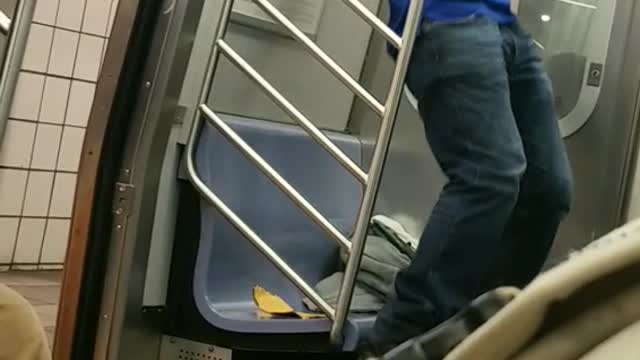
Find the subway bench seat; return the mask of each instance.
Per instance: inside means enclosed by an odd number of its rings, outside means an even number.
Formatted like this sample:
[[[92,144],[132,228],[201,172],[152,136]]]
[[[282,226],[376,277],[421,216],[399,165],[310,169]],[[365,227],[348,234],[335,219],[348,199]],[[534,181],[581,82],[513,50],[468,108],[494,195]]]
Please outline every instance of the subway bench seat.
[[[280,296],[297,310],[305,311],[302,294],[215,209],[203,198],[199,199],[200,220],[199,240],[192,287],[195,306],[204,320],[214,328],[238,334],[327,334],[327,340],[331,324],[327,319],[304,320],[279,318],[266,320],[260,319],[252,298],[253,286],[261,286]],[[225,202],[297,272],[312,286],[337,270],[339,265],[338,246],[285,195],[213,127],[205,125],[201,134],[196,153],[196,168],[204,183]],[[348,236],[352,234],[364,188],[350,174],[300,128],[290,125],[225,115],[224,120],[276,170],[343,233]],[[351,317],[346,327],[344,350],[353,350],[375,320],[375,315]],[[358,164],[362,164],[362,144],[358,138],[346,134],[326,132],[328,136],[351,158]]]

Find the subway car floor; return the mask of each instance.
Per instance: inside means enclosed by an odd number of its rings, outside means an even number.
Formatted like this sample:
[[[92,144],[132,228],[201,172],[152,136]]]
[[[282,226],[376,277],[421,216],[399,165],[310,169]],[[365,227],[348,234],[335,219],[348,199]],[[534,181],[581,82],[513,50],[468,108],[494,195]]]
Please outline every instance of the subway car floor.
[[[49,346],[53,346],[53,338],[55,331],[55,326],[60,294],[62,275],[62,271],[11,271],[9,272],[0,272],[0,283],[4,284],[16,291],[26,298],[31,304],[38,315],[47,335]]]
[[[18,292],[30,302],[39,318],[47,336],[49,346],[52,347],[54,338],[57,313],[59,302],[62,278],[62,271],[11,271],[7,272],[0,272],[0,282]],[[294,353],[286,354],[277,354],[279,360],[327,360],[327,355],[298,354]],[[243,360],[254,360],[256,355],[252,353],[244,353],[240,352],[234,355],[234,359]],[[355,359],[354,354],[335,354],[330,357],[331,360],[340,360]],[[261,357],[270,354],[260,354]]]

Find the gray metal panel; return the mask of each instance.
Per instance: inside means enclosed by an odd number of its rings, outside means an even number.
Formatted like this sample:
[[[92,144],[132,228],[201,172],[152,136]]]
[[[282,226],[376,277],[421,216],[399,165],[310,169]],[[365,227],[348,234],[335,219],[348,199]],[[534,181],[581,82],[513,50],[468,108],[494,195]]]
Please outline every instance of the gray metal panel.
[[[150,246],[145,280],[142,306],[149,307],[165,306],[168,287],[175,231],[176,217],[178,206],[178,185],[177,174],[181,153],[178,148],[177,140],[181,132],[181,124],[175,124],[172,129],[169,138],[169,145],[166,150],[160,179],[157,203],[155,209],[155,215]]]
[[[158,360],[232,360],[232,351],[228,349],[220,347],[169,336],[164,335],[162,339],[160,354]]]
[[[637,152],[633,147],[631,134],[635,123],[634,110],[639,78],[640,49],[634,45],[640,42],[640,9],[631,1],[618,1],[603,83],[599,101],[590,119],[582,129],[566,141],[575,179],[575,198],[573,210],[562,226],[551,257],[551,261],[561,258],[570,250],[580,247],[608,232],[620,224],[626,180],[630,175],[627,162],[631,152]]]

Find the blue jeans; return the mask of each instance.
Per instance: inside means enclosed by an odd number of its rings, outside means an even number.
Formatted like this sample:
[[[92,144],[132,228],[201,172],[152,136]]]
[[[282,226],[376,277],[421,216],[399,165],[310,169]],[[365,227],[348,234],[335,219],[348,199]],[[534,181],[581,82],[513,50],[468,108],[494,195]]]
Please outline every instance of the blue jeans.
[[[396,278],[396,295],[380,313],[369,340],[373,347],[382,352],[408,339],[422,334],[449,318],[482,293],[503,285],[526,286],[540,271],[547,257],[560,223],[569,211],[572,199],[572,180],[568,160],[555,113],[551,84],[536,53],[532,40],[518,24],[500,25],[482,18],[471,18],[460,22],[425,26],[425,33],[417,40],[406,83],[418,100],[420,113],[426,127],[426,135],[436,159],[448,179],[422,236],[415,261]]]

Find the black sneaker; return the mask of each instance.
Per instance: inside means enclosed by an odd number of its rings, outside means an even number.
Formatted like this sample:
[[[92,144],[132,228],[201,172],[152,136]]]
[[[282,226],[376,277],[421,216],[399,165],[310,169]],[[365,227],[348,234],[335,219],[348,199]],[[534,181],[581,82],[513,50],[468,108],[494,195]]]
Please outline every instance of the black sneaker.
[[[367,350],[362,350],[359,355],[358,360],[378,360],[381,358],[377,356],[372,352]]]
[[[380,359],[383,354],[375,350],[375,347],[368,343],[365,343],[360,346],[359,351],[358,350],[359,354],[358,360],[375,360]]]

